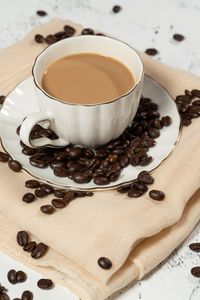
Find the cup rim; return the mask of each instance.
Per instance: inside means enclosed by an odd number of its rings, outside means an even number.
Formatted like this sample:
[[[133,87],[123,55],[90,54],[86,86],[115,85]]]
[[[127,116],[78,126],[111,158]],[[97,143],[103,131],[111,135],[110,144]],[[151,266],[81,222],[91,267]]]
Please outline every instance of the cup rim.
[[[127,43],[119,39],[107,36],[98,36],[98,39],[108,39],[117,41],[127,46],[133,51],[136,53],[141,63],[142,68],[140,77],[136,84],[134,84],[132,88],[122,95],[110,100],[111,101],[97,103],[91,104],[84,104],[68,102],[64,101],[49,94],[44,90],[38,82],[36,78],[35,73],[34,71],[40,57],[42,55],[51,47],[51,48],[55,47],[60,43],[64,43],[70,39],[79,38],[86,38],[88,37],[93,38],[93,37],[97,38],[97,36],[89,35],[79,35],[77,36],[69,37],[69,38],[59,41],[53,44],[48,46],[37,55],[34,61],[32,68],[32,75],[35,86],[46,96],[51,99],[67,105],[76,106],[80,106],[93,107],[101,105],[105,105],[108,104],[113,103],[127,96],[133,92],[140,83],[141,83],[144,76],[144,64],[140,55],[138,51]]]

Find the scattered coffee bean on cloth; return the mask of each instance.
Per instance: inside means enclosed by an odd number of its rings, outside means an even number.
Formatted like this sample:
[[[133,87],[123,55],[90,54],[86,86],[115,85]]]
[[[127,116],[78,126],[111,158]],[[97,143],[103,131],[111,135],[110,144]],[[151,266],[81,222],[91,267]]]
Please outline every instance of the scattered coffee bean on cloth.
[[[43,279],[45,278],[41,279],[37,282],[37,286],[41,289],[46,290],[52,289],[54,286],[54,285],[53,281],[49,279]]]
[[[163,192],[159,190],[151,190],[149,193],[150,198],[154,199],[152,200],[160,201],[164,200],[165,196],[164,192]]]
[[[184,40],[186,38],[181,34],[174,34],[173,37],[174,40],[180,42]]]
[[[119,13],[122,9],[122,7],[118,5],[114,5],[112,9],[113,12],[115,13]]]
[[[111,268],[112,266],[112,262],[110,261],[111,260],[105,257],[100,257],[98,260],[98,265],[103,269],[107,270]]]
[[[17,242],[21,247],[22,245],[22,247],[27,245],[28,243],[29,237],[27,232],[25,231],[19,231],[17,234]]]
[[[21,300],[32,300],[33,298],[33,293],[31,291],[27,290],[22,293]]]
[[[196,266],[198,267],[193,267],[191,270],[191,274],[195,277],[200,278],[200,266]]]
[[[195,252],[200,252],[200,243],[191,243],[189,246],[190,249]]]
[[[149,48],[145,50],[145,53],[150,56],[154,56],[158,54],[158,50],[154,48]]]
[[[36,13],[37,15],[43,17],[47,15],[47,12],[43,10],[38,10]]]
[[[31,257],[35,259],[38,259],[44,256],[46,253],[48,249],[48,246],[43,243],[39,243],[31,253]]]
[[[8,161],[8,165],[11,170],[15,172],[20,172],[22,168],[21,164],[16,160],[12,160],[12,159]]]

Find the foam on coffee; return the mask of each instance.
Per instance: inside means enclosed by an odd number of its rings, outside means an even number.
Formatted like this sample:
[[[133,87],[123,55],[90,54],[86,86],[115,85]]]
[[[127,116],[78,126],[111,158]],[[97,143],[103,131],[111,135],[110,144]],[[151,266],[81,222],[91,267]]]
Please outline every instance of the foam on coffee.
[[[119,61],[113,58],[93,53],[79,53],[81,54],[70,55],[62,58],[50,64],[44,73],[42,80],[42,87],[48,94],[67,103],[86,104],[94,104],[111,101],[127,93],[134,85],[134,79],[132,74],[126,66]]]

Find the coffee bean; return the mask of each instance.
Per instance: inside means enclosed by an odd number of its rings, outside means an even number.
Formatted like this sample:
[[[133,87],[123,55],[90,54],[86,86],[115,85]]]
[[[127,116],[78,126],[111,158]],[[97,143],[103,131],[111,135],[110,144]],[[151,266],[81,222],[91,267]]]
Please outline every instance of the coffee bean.
[[[195,277],[200,278],[200,266],[198,266],[191,269],[191,274]]]
[[[67,169],[63,168],[55,168],[54,171],[54,175],[60,177],[68,177],[69,173],[69,171]]]
[[[190,104],[191,100],[191,97],[187,95],[181,95],[177,96],[175,100],[176,102],[176,103],[180,104],[184,103],[185,104]]]
[[[75,197],[85,197],[86,196],[86,192],[84,191],[75,191]]]
[[[48,196],[48,194],[44,191],[46,190],[42,190],[39,188],[35,190],[35,196],[39,198],[43,198]]]
[[[131,187],[132,190],[138,190],[142,192],[143,193],[145,193],[148,189],[147,185],[144,183],[138,180],[132,184]]]
[[[35,189],[40,187],[40,182],[36,180],[27,180],[25,183],[25,187],[32,189]]]
[[[147,55],[154,56],[158,54],[158,50],[154,48],[149,48],[145,50],[145,52]]]
[[[54,196],[58,198],[63,198],[65,196],[66,192],[65,190],[54,190]]]
[[[63,208],[67,206],[65,205],[69,204],[63,199],[57,198],[59,199],[53,199],[51,202],[53,206],[54,207],[58,209],[62,209]]]
[[[84,28],[81,32],[82,35],[94,35],[94,30],[90,28]]]
[[[150,164],[152,161],[153,159],[150,155],[149,157],[145,157],[140,160],[140,166],[146,166]]]
[[[135,155],[132,155],[131,159],[130,160],[130,164],[133,166],[137,166],[139,163],[139,157]]]
[[[200,243],[193,243],[189,245],[189,247],[192,251],[196,252],[200,252]]]
[[[20,172],[22,168],[21,164],[16,160],[12,160],[12,159],[8,161],[8,165],[11,170],[15,172]]]
[[[193,105],[200,106],[200,100],[195,100],[193,103]]]
[[[64,28],[65,34],[66,32],[67,37],[70,37],[74,35],[76,31],[75,28],[72,27],[68,25],[65,25]]]
[[[186,89],[185,90],[185,95],[186,95],[192,98],[193,97],[191,91],[190,91]]]
[[[39,10],[35,13],[37,13],[37,15],[43,17],[47,15],[47,12],[43,10]]]
[[[22,283],[26,281],[27,277],[26,273],[25,273],[22,271],[17,271],[16,274],[16,279],[17,283]]]
[[[93,192],[89,191],[87,192],[86,193],[87,198],[88,197],[91,197],[95,194]]]
[[[112,164],[116,163],[119,159],[118,155],[114,154],[110,154],[108,157],[109,162]]]
[[[181,124],[184,126],[188,126],[193,122],[189,119],[182,119]]]
[[[127,157],[124,155],[120,157],[119,162],[121,167],[124,168],[128,166],[129,165],[129,161],[128,157]]]
[[[28,233],[25,231],[19,231],[17,234],[17,243],[21,246],[26,246],[28,242],[29,236],[28,238]]]
[[[67,191],[63,199],[68,203],[73,200],[77,197],[74,191]]]
[[[22,295],[21,300],[32,300],[33,298],[33,293],[31,291],[27,290],[23,292]]]
[[[7,292],[7,289],[3,286],[0,284],[0,293]]]
[[[67,168],[68,168],[70,172],[74,172],[78,171],[82,169],[82,165],[79,163],[72,161],[71,161],[67,163]]]
[[[124,193],[128,193],[131,189],[131,184],[123,186],[122,186],[117,189],[118,192],[123,194]]]
[[[4,95],[0,95],[0,104],[1,106],[4,102],[6,98]]]
[[[17,272],[13,269],[9,271],[7,275],[7,277],[8,281],[12,284],[16,284],[17,282]]]
[[[52,289],[54,285],[53,281],[49,279],[41,279],[37,282],[37,286],[41,289],[46,290]]]
[[[161,122],[162,126],[166,126],[166,127],[171,125],[172,124],[172,120],[170,116],[164,116],[166,117],[162,117]]]
[[[103,269],[107,270],[111,269],[112,265],[112,262],[110,261],[111,260],[105,257],[100,257],[98,260],[98,265]]]
[[[139,190],[134,190],[130,189],[132,190],[128,191],[128,195],[127,193],[128,197],[134,197],[134,198],[142,196],[143,192]]]
[[[44,214],[48,214],[49,215],[54,213],[55,211],[54,207],[51,205],[44,205],[40,207],[40,209]]]
[[[34,38],[35,42],[39,43],[43,43],[44,41],[44,37],[40,34],[36,34]]]
[[[162,127],[161,121],[159,119],[155,119],[153,123],[153,127],[155,127],[157,129],[161,129]]]
[[[22,149],[22,153],[28,156],[34,155],[36,153],[36,149],[31,148],[27,146]]]
[[[93,153],[92,149],[87,148],[83,148],[82,151],[83,155],[88,158],[93,158],[94,156],[94,151]]]
[[[35,167],[43,169],[48,167],[48,162],[46,162],[42,160],[41,161],[41,156],[39,157],[35,155],[35,156],[30,157],[30,158],[29,160],[31,165]]]
[[[48,193],[48,195],[53,193],[54,192],[54,188],[51,186],[47,184],[41,184],[40,187],[41,190],[44,190],[47,195]]]
[[[73,181],[77,183],[88,183],[91,179],[91,178],[87,176],[84,172],[74,172],[72,176]]]
[[[36,247],[36,242],[32,241],[30,242],[26,245],[23,247],[23,250],[27,252],[32,252]]]
[[[74,146],[74,148],[70,148],[68,151],[68,156],[72,159],[76,159],[80,157],[82,153],[82,149],[78,147],[75,148]]]
[[[42,243],[39,243],[36,247],[31,253],[31,257],[35,259],[38,259],[45,255],[48,249],[48,246]]]
[[[148,171],[143,171],[141,172],[140,172],[138,176],[138,180],[143,183],[149,185],[154,183],[154,179],[153,178],[149,173]]]
[[[109,183],[109,179],[105,177],[102,176],[100,177],[101,176],[97,177],[94,179],[94,183],[98,185],[107,185]]]
[[[0,151],[0,162],[7,162],[9,159],[9,155],[5,153]]]
[[[19,298],[15,298],[12,300],[22,300]],[[0,300],[1,300],[1,299],[0,298]]]
[[[49,35],[45,38],[45,42],[49,45],[50,45],[57,42],[58,41],[57,37],[51,34]]]
[[[160,133],[158,129],[151,127],[149,128],[148,129],[148,133],[149,137],[154,139],[159,137],[160,135]]]
[[[113,6],[112,11],[115,13],[117,13],[121,11],[122,9],[122,7],[118,5],[114,5],[116,6]]]
[[[174,34],[173,37],[173,39],[179,42],[183,41],[185,38],[182,34]]]
[[[32,203],[36,198],[34,194],[32,193],[27,193],[23,195],[22,200],[23,202],[28,203]]]
[[[149,193],[150,198],[151,198],[158,201],[162,201],[165,197],[165,195],[162,191],[158,190],[151,190]]]
[[[0,294],[0,300],[10,300],[10,299],[7,293],[4,292]]]

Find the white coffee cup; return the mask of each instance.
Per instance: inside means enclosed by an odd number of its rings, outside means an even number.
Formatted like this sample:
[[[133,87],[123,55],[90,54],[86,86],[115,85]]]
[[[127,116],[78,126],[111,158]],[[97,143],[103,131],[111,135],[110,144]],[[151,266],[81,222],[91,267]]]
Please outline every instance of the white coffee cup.
[[[22,123],[20,133],[20,137],[23,143],[30,147],[36,148],[44,146],[65,146],[71,143],[80,145],[91,146],[102,145],[120,136],[125,129],[130,125],[137,111],[141,93],[144,75],[143,64],[136,50],[124,43],[113,38],[87,35],[88,36],[79,36],[66,39],[56,43],[47,48],[36,58],[32,72],[40,109],[40,112],[36,112],[28,116]],[[56,60],[68,55],[76,54],[79,53],[93,53],[111,57],[116,59],[123,63],[131,72],[135,80],[133,87],[125,94],[116,99],[112,99],[108,102],[89,105],[68,103],[62,101],[48,94],[42,87],[41,83],[43,75],[49,64]],[[30,140],[30,133],[33,128],[38,122],[48,121],[51,129],[60,137],[56,140],[51,140],[47,138],[43,138],[36,140]]]

